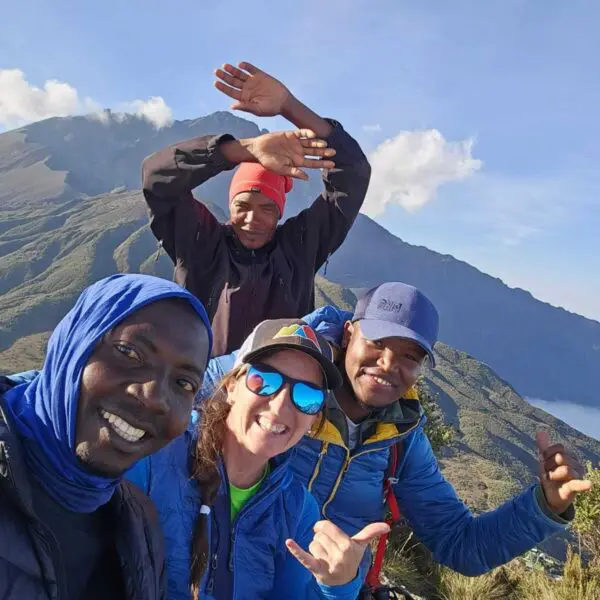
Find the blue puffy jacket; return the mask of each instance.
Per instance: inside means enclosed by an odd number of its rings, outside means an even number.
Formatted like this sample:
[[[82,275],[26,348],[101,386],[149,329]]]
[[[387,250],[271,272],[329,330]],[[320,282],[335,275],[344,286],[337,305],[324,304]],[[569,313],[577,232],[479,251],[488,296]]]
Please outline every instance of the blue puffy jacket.
[[[318,507],[314,499],[293,476],[289,466],[293,450],[272,460],[272,468],[257,494],[250,499],[231,524],[230,517],[230,504],[226,474],[221,464],[221,489],[209,517],[209,562],[201,586],[200,597],[219,600],[286,599],[332,599],[348,600],[356,598],[361,584],[361,576],[343,586],[330,587],[318,584],[314,577],[286,549],[285,540],[292,537],[305,550],[312,540],[314,524],[320,519]],[[127,478],[140,486],[150,497],[158,509],[165,537],[169,600],[186,600],[190,598],[190,551],[194,526],[202,505],[199,487],[189,476],[190,445],[195,442],[191,430],[158,453],[137,464],[128,474]]]
[[[540,485],[533,486],[493,511],[475,517],[457,496],[451,484],[443,477],[423,427],[425,419],[415,394],[409,392],[406,398],[391,406],[374,412],[360,427],[360,444],[351,452],[348,447],[348,433],[346,417],[332,397],[329,403],[329,419],[316,440],[306,437],[298,444],[292,467],[300,480],[305,483],[319,504],[322,514],[351,536],[371,522],[380,521],[384,516],[383,486],[390,459],[390,447],[402,440],[403,451],[393,488],[401,510],[417,536],[433,553],[437,561],[461,573],[473,576],[481,574],[520,555],[549,536],[566,528],[568,521],[550,511]],[[303,319],[332,342],[340,344],[344,323],[352,314],[327,305]],[[232,368],[235,357],[235,353],[210,360],[200,398],[207,397],[228,370]]]

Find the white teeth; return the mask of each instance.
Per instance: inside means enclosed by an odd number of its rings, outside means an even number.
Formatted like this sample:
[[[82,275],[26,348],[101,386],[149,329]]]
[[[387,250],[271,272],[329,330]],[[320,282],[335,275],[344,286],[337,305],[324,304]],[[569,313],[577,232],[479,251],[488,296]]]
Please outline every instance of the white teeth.
[[[280,434],[284,433],[287,429],[286,425],[274,423],[264,418],[259,417],[258,422],[259,426],[265,431],[275,434]]]
[[[143,429],[139,429],[134,427],[116,415],[113,414],[106,411],[102,411],[102,415],[109,423],[114,431],[122,438],[129,442],[138,442],[146,433]]]
[[[371,375],[371,376],[378,384],[383,385],[390,387],[392,387],[392,384],[389,382],[379,377]]]

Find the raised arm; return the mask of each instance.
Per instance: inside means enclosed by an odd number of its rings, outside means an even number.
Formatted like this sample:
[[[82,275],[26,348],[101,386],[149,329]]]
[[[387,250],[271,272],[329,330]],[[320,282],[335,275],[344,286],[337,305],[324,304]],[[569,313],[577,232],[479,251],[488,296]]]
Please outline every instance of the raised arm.
[[[236,143],[231,135],[226,134],[221,136],[205,136],[177,143],[147,157],[142,163],[142,184],[144,197],[150,209],[150,223],[152,231],[174,263],[180,262],[187,265],[193,255],[195,261],[200,260],[202,256],[212,256],[221,236],[221,229],[217,220],[204,205],[195,200],[192,194],[193,189],[224,170],[232,169],[237,164],[228,159],[223,150],[228,145]],[[201,244],[204,252],[194,252],[197,241]]]
[[[298,244],[298,251],[303,253],[316,273],[328,258],[341,246],[355,221],[365,199],[370,179],[371,169],[368,161],[357,142],[347,133],[339,123],[331,121],[334,126],[331,134],[326,140],[328,145],[336,150],[336,168],[323,171],[322,176],[325,189],[312,205],[284,223],[284,232]]]
[[[325,138],[329,136],[333,128],[329,122],[310,109],[295,97],[283,83],[250,63],[241,61],[238,68],[228,63],[214,72],[218,79],[215,83],[215,87],[235,101],[232,105],[232,109],[251,113],[257,116],[272,116],[281,115],[299,129],[309,129],[315,132],[319,138]]]
[[[142,162],[142,185],[145,197],[152,210],[159,213],[167,208],[163,204],[177,202],[182,196],[190,192],[196,187],[225,170],[229,170],[235,167],[236,163],[228,159],[223,151],[228,145],[234,144],[239,145],[229,133],[219,136],[205,136],[179,142],[149,156]]]
[[[204,257],[211,262],[214,253],[213,248],[220,240],[221,230],[218,222],[205,206],[195,200],[191,190],[224,170],[231,169],[241,162],[258,162],[271,171],[303,179],[308,178],[303,168],[333,167],[334,163],[326,159],[335,153],[309,129],[266,134],[251,138],[236,140],[230,135],[200,137],[173,145],[145,159],[142,168],[143,192],[151,212],[151,228],[173,261],[188,265]]]
[[[218,79],[214,85],[222,92],[235,100],[232,108],[260,116],[282,115],[297,127],[310,129],[327,141],[328,146],[336,151],[335,167],[324,173],[325,192],[305,211],[285,223],[282,232],[306,257],[316,271],[341,244],[348,233],[364,201],[369,183],[371,170],[368,161],[357,142],[335,121],[322,118],[296,98],[283,83],[249,63],[243,62],[237,67],[227,63],[215,72]]]
[[[458,497],[452,485],[442,476],[426,435],[419,429],[408,443],[405,460],[399,475],[399,482],[393,487],[401,510],[409,522],[418,538],[431,550],[438,561],[463,574],[473,576],[479,575],[522,554],[547,537],[564,529],[568,523],[566,519],[553,513],[548,506],[540,485],[533,486],[494,510],[475,517]]]

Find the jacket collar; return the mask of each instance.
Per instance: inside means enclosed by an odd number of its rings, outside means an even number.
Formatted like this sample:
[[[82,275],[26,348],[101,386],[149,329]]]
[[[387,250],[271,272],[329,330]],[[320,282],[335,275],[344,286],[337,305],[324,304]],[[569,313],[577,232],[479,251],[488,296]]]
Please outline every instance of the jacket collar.
[[[416,392],[412,389],[407,392],[406,398],[402,398],[388,406],[373,410],[365,419],[358,424],[359,446],[374,436],[378,438],[383,437],[387,438],[402,434],[412,429],[422,420],[424,413]],[[338,430],[345,445],[349,446],[349,435],[346,415],[338,403],[335,394],[331,393],[327,401],[328,415],[328,421]]]
[[[234,230],[230,222],[224,225],[225,235],[229,246],[235,257],[240,262],[248,264],[252,262],[263,262],[268,259],[271,252],[277,244],[276,240],[276,236],[268,243],[260,248],[252,250],[247,248],[241,243]]]
[[[261,496],[260,503],[262,504],[269,503],[281,495],[289,486],[292,480],[291,463],[296,452],[295,447],[282,454],[275,457],[270,460],[270,470],[263,482],[257,495]],[[218,495],[222,497],[225,496],[228,500],[230,494],[228,477],[222,459],[219,463],[219,470],[221,481],[220,487]]]

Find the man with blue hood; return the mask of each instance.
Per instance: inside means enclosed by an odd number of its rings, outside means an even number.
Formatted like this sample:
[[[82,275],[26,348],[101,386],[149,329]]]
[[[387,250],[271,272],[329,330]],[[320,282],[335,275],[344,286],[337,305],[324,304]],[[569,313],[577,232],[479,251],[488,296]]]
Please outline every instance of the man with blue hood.
[[[202,303],[175,283],[143,275],[115,275],[88,287],[51,335],[42,371],[18,381],[0,378],[5,391],[0,396],[0,596],[3,600],[160,599],[167,597],[161,530],[152,504],[142,492],[121,478],[139,460],[159,450],[185,431],[196,393],[200,388],[213,342],[208,318]]]

